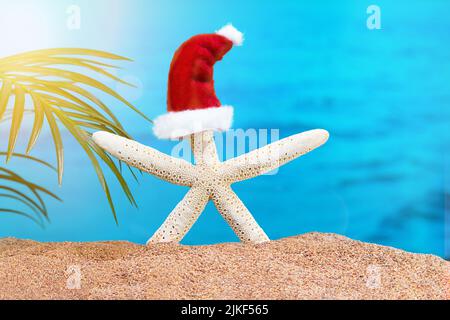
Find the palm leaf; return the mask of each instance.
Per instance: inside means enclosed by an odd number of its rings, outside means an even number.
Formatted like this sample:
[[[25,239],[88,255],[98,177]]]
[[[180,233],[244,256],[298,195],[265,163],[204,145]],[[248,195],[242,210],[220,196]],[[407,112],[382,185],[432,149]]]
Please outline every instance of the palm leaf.
[[[0,208],[0,212],[5,213],[11,213],[19,215],[26,217],[30,219],[41,226],[42,228],[43,226],[42,222],[36,219],[36,218],[29,214],[23,211],[16,210],[12,209],[6,209]]]
[[[14,153],[12,156],[17,158],[21,158],[25,159],[30,160],[37,163],[47,167],[53,170],[54,171],[56,171],[56,168],[47,162],[35,157],[25,154]],[[7,154],[7,152],[0,152],[0,156],[6,156]]]
[[[29,154],[33,148],[36,143],[42,129],[44,121],[45,111],[41,104],[39,100],[35,100],[33,96],[34,110],[34,121],[28,144],[26,149],[26,153]]]
[[[137,206],[128,185],[120,172],[117,168],[115,164],[103,149],[99,148],[92,140],[88,132],[79,128],[78,126],[62,112],[60,110],[54,109],[54,111],[60,120],[84,150],[90,159],[93,166],[110,205],[116,223],[118,223],[116,212],[112,200],[111,194],[103,172],[95,155],[95,153],[105,162],[114,174],[116,178],[119,182],[122,189],[133,206]]]
[[[9,100],[12,93],[12,87],[11,82],[7,81],[3,81],[2,86],[2,88],[0,92],[0,121],[6,111],[7,105]]]
[[[42,217],[45,217],[48,221],[48,212],[43,197],[45,195],[60,201],[59,197],[44,187],[27,180],[11,170],[1,167],[0,168],[0,198],[4,198],[12,200],[16,202],[13,208],[0,207],[0,213],[11,213],[27,217],[43,227],[43,222]],[[22,154],[11,154],[10,156],[23,158],[55,170],[57,170],[46,162],[37,158]],[[17,208],[17,204],[21,204],[31,211],[31,213]],[[0,155],[4,156],[8,156],[8,152],[0,152]],[[22,191],[21,188],[26,190],[31,194],[27,194],[26,191]]]
[[[29,109],[25,107],[25,102],[32,101],[31,109],[34,113],[34,120],[26,151],[26,155],[30,153],[38,140],[45,123],[50,129],[55,148],[57,162],[58,180],[61,184],[64,168],[64,151],[61,130],[63,126],[77,141],[90,159],[98,178],[107,198],[115,219],[117,218],[112,199],[102,166],[102,162],[111,170],[131,204],[137,205],[127,184],[116,164],[102,149],[97,147],[91,140],[91,132],[100,130],[106,131],[126,137],[131,138],[109,107],[91,92],[92,88],[116,99],[145,119],[151,122],[145,115],[115,91],[94,77],[96,75],[124,84],[131,85],[112,74],[109,70],[117,67],[100,59],[119,61],[124,61],[129,59],[106,52],[88,49],[68,48],[60,48],[32,51],[0,59],[0,82],[2,86],[0,93],[0,120],[11,118],[11,124],[7,154],[7,161],[13,156],[16,143],[20,130],[24,113]],[[129,166],[134,178],[137,178]],[[12,111],[7,110],[12,104]],[[11,103],[14,95],[14,104]]]
[[[77,55],[88,56],[107,59],[114,60],[123,60],[132,61],[131,59],[110,53],[102,51],[88,49],[78,48],[51,48],[53,49],[36,50],[23,53],[12,56],[5,58],[0,61],[0,69],[2,66],[2,61],[9,65],[13,61],[17,61],[21,62],[28,58],[35,59],[36,56],[43,56],[43,57],[67,55]]]
[[[13,153],[22,121],[24,113],[25,107],[25,99],[24,90],[19,86],[15,88],[15,100],[10,131],[8,149],[6,160],[8,162]]]
[[[62,138],[61,137],[60,131],[53,114],[47,107],[44,107],[43,109],[49,125],[54,142],[55,147],[57,156],[58,179],[58,181],[61,185],[62,182],[63,166],[64,159]]]

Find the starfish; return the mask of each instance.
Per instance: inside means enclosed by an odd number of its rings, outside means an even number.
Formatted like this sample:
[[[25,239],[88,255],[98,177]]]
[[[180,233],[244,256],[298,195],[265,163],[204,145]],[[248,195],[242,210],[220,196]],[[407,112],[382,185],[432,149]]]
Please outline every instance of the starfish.
[[[219,161],[213,131],[205,131],[188,135],[195,160],[194,164],[179,158],[172,157],[157,150],[134,141],[106,132],[97,132],[92,136],[95,143],[118,159],[134,167],[174,184],[191,187],[189,191],[147,243],[170,242],[180,242],[201,214],[209,200],[212,200],[220,213],[237,235],[242,242],[260,243],[269,241],[268,237],[239,198],[231,188],[233,183],[253,178],[271,171],[299,157],[324,144],[328,139],[329,135],[327,131],[320,129],[316,129],[287,137],[250,152],[223,162]]]

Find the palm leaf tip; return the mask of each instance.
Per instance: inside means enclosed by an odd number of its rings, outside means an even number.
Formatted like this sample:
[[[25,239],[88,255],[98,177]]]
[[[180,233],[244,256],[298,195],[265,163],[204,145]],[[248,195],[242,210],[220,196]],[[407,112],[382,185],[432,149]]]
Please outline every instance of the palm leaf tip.
[[[20,128],[23,118],[25,107],[25,95],[24,90],[20,87],[16,87],[14,91],[15,97],[14,107],[13,112],[9,137],[7,157],[6,158],[6,162],[8,163],[14,151]]]
[[[0,212],[16,214],[28,218],[32,220],[43,228],[44,228],[43,217],[49,222],[50,221],[47,208],[44,201],[43,196],[45,195],[57,200],[60,201],[62,200],[48,189],[31,181],[24,178],[15,172],[4,167],[0,167],[0,198],[4,198],[15,201],[14,208],[0,207]],[[24,154],[11,154],[15,157],[20,157],[32,161],[49,168],[54,169],[51,165],[44,161]],[[18,204],[27,208],[30,212],[18,208]],[[0,155],[7,156],[8,152],[0,152]]]

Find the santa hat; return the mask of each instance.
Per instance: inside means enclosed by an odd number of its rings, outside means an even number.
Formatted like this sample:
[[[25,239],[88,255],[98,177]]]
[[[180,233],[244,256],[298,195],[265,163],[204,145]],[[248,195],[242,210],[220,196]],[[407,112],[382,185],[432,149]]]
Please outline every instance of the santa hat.
[[[163,139],[173,139],[208,130],[221,131],[228,130],[231,126],[233,115],[233,108],[229,106],[223,106],[217,97],[214,90],[213,69],[215,63],[220,60],[234,45],[238,46],[243,43],[243,34],[229,23],[214,34],[203,34],[192,37],[181,45],[175,53],[170,68],[168,85],[167,108],[168,113],[160,116],[154,121],[154,132],[157,137]]]

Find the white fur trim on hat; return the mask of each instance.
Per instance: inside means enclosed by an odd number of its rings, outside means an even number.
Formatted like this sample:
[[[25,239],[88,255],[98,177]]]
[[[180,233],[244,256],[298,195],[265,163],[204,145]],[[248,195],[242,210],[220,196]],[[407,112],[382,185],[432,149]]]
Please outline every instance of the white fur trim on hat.
[[[241,46],[242,45],[244,40],[244,36],[243,33],[238,30],[230,23],[229,23],[216,32],[216,34],[226,37],[228,39],[233,42],[233,44],[237,46]]]
[[[231,126],[233,118],[233,107],[229,106],[223,106],[219,107],[212,107],[205,109],[200,109],[175,112],[170,112],[155,118],[153,131],[156,136],[161,139],[174,139],[186,136],[191,134],[209,130],[220,131],[227,131]]]

